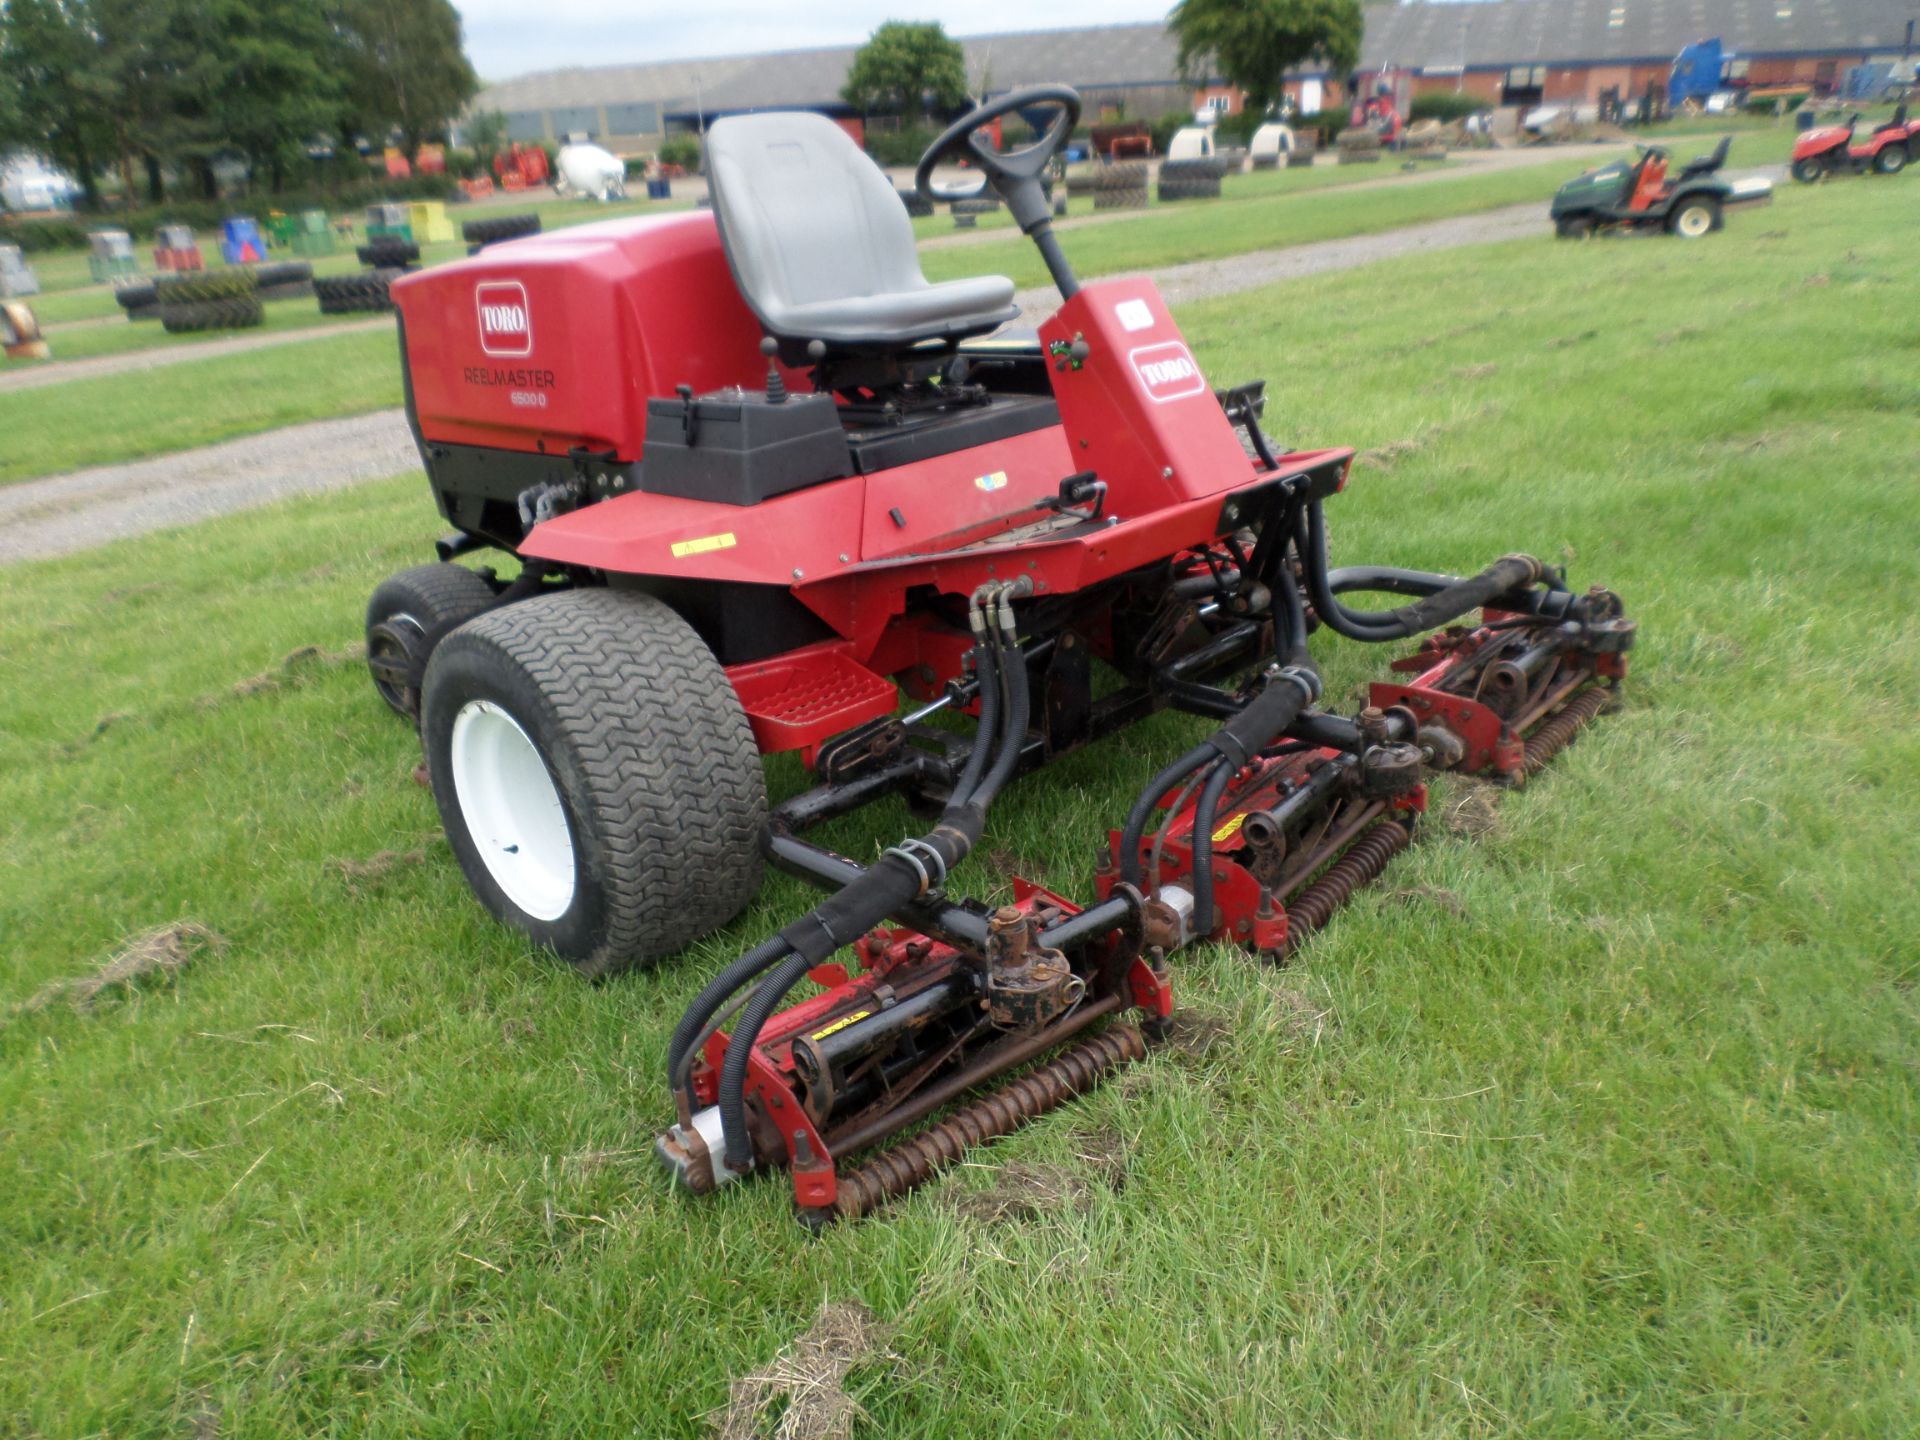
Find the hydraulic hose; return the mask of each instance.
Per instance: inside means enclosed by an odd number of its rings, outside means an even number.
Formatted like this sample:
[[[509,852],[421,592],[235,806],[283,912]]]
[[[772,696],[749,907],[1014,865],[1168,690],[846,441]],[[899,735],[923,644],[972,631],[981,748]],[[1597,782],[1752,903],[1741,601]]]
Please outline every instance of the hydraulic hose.
[[[1177,785],[1219,755],[1210,740],[1194,747],[1157,773],[1137,797],[1124,823],[1120,845],[1120,867],[1123,881],[1138,888],[1142,880],[1140,845],[1147,821],[1159,800]]]
[[[1256,754],[1289,727],[1321,693],[1320,677],[1309,667],[1289,666],[1213,735],[1161,771],[1135,801],[1122,832],[1120,861],[1123,880],[1137,887],[1141,880],[1140,839],[1153,807],[1165,793],[1210,762],[1220,761],[1226,773],[1218,779],[1218,789]],[[1194,838],[1196,872],[1201,839],[1197,830]],[[1210,775],[1208,784],[1217,806],[1218,794]],[[1203,790],[1200,804],[1205,805],[1208,791]]]
[[[767,976],[745,1007],[730,1040],[723,1063],[718,1098],[725,1141],[725,1161],[734,1170],[750,1169],[754,1158],[751,1140],[746,1124],[744,1090],[750,1056],[760,1032],[791,990],[807,973],[815,963],[806,955],[793,955]]]
[[[735,992],[776,963],[792,949],[782,937],[776,935],[739,957],[726,967],[706,986],[681,1018],[674,1031],[669,1044],[668,1067],[670,1082],[678,1089],[678,1077],[690,1052],[711,1019]]]
[[[991,591],[975,633],[982,635],[982,665],[993,667],[1005,692],[1005,710],[988,717],[990,689],[982,689],[982,717],[994,719],[997,733],[981,733],[975,753],[994,752],[977,784],[964,793],[958,786],[932,832],[889,850],[859,877],[775,937],[791,954],[767,975],[743,1010],[731,1035],[720,1078],[719,1103],[727,1166],[742,1171],[753,1164],[753,1144],[745,1120],[745,1085],[751,1053],[764,1026],[802,977],[814,966],[938,885],[970,852],[982,833],[986,807],[1018,763],[1030,710],[1030,688],[1025,659],[1018,648],[1009,584]]]
[[[1508,555],[1472,577],[1448,584],[1404,607],[1392,611],[1376,612],[1349,609],[1334,594],[1329,580],[1325,519],[1321,501],[1308,504],[1303,524],[1296,528],[1309,596],[1316,612],[1331,629],[1348,638],[1372,643],[1403,639],[1443,626],[1509,592],[1529,586],[1542,579],[1547,571],[1539,560],[1525,555]]]
[[[1220,800],[1227,784],[1239,767],[1223,758],[1216,763],[1200,793],[1191,834],[1191,875],[1194,904],[1192,919],[1192,934],[1195,939],[1207,938],[1213,928],[1214,901],[1213,854],[1213,830]]]

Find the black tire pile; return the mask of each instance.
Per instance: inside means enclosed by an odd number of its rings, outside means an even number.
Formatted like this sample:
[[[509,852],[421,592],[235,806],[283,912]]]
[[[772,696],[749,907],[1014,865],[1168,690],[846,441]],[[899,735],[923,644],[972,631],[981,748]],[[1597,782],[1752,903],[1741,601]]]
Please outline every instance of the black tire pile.
[[[1218,199],[1222,193],[1222,179],[1226,171],[1226,163],[1218,158],[1197,159],[1163,162],[1159,170],[1157,199],[1162,203],[1199,199]]]
[[[1143,162],[1124,162],[1109,165],[1095,174],[1094,206],[1096,210],[1145,208],[1147,204],[1148,166]]]
[[[264,311],[251,271],[238,268],[218,271],[163,274],[154,281],[160,321],[167,333],[193,333],[215,330],[252,328],[264,323]]]
[[[380,236],[356,248],[356,254],[361,264],[371,269],[402,269],[416,265],[420,257],[419,246],[414,242],[391,236]]]
[[[469,255],[476,254],[486,246],[542,233],[542,219],[536,212],[492,217],[467,221],[462,224],[462,236],[469,246]]]
[[[317,277],[312,283],[321,314],[384,313],[394,311],[394,306],[389,289],[391,278],[405,271],[396,269],[377,269],[353,274]]]
[[[304,261],[287,261],[258,264],[252,269],[257,294],[262,301],[304,298],[313,294],[313,275],[311,263]]]
[[[151,279],[138,279],[116,287],[114,299],[125,310],[128,321],[136,321],[159,318],[159,303],[156,283]]]
[[[920,193],[917,189],[905,190],[896,189],[896,193],[909,217],[919,218],[931,216],[936,212],[932,201]]]

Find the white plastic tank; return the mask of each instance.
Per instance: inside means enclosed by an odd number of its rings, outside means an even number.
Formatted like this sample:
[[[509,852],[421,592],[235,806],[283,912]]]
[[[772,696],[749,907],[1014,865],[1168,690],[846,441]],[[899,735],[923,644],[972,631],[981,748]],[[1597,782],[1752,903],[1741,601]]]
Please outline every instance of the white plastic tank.
[[[625,197],[626,166],[624,162],[601,147],[591,144],[569,144],[560,148],[557,157],[559,188],[604,202]]]
[[[1250,139],[1249,151],[1253,157],[1291,154],[1295,147],[1294,133],[1289,125],[1276,121],[1269,121],[1257,128]]]
[[[1211,130],[1197,126],[1188,126],[1176,131],[1169,143],[1166,159],[1176,161],[1210,158],[1214,155],[1214,144]]]

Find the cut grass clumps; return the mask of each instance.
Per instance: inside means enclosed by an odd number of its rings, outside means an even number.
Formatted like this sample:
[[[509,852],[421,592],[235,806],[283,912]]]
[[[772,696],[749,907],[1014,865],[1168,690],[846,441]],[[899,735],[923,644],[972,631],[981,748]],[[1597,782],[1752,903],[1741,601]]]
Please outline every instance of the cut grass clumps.
[[[154,928],[132,939],[94,973],[79,978],[49,981],[24,1002],[21,1010],[32,1014],[62,1001],[76,1011],[89,1011],[104,992],[128,993],[154,979],[172,977],[203,952],[225,949],[226,939],[205,926],[185,920]]]

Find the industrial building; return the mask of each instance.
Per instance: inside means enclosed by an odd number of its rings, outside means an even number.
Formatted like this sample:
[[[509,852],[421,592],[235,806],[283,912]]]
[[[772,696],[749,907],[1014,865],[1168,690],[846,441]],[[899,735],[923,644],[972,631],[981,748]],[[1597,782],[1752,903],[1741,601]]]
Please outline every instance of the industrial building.
[[[1361,76],[1392,72],[1417,94],[1446,91],[1476,94],[1492,104],[1592,103],[1608,90],[1634,96],[1664,81],[1675,54],[1695,41],[1718,36],[1731,56],[1729,79],[1754,85],[1800,84],[1827,89],[1854,63],[1900,58],[1912,41],[1920,0],[1467,0],[1463,2],[1367,6]],[[856,47],[841,46],[779,53],[551,70],[490,85],[475,101],[475,109],[502,111],[514,139],[560,141],[576,133],[631,154],[723,115],[759,109],[812,108],[858,127],[863,120],[839,96]],[[1181,77],[1174,38],[1158,23],[961,37],[971,90],[993,95],[1028,84],[1065,80],[1083,92],[1090,114],[1144,118],[1203,105],[1236,112],[1241,97],[1226,86]],[[1304,71],[1288,81],[1297,106],[1310,111],[1342,98],[1346,77]]]

